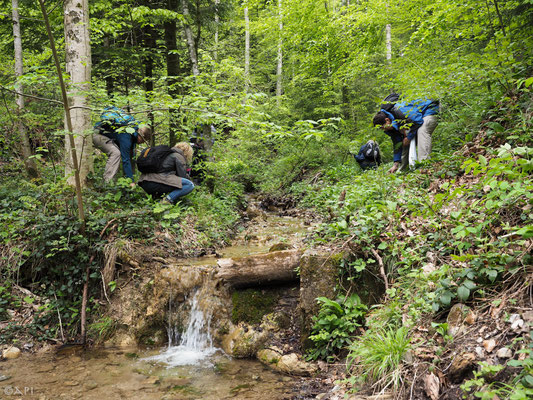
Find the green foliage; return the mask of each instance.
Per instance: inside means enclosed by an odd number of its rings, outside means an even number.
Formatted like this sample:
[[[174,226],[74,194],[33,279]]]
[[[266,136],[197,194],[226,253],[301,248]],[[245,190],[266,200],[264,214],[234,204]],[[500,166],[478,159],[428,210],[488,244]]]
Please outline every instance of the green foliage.
[[[533,394],[533,344],[529,340],[529,347],[523,350],[517,352],[527,356],[522,360],[510,360],[504,365],[492,365],[485,362],[480,362],[478,371],[474,371],[474,378],[466,381],[461,385],[461,389],[471,398],[471,394],[476,398],[487,400],[497,397],[501,399],[518,400],[530,399]],[[503,370],[513,368],[518,369],[518,373],[514,373],[510,381],[506,382],[501,382],[498,378]],[[529,332],[532,339],[533,337],[533,332]]]
[[[89,336],[94,338],[96,341],[101,343],[112,336],[116,328],[116,322],[112,318],[107,316],[104,316],[92,323],[88,327],[88,332]]]
[[[309,338],[313,343],[313,347],[308,353],[308,358],[313,360],[320,359],[332,360],[342,350],[351,344],[358,327],[361,327],[364,323],[365,315],[368,309],[366,305],[362,304],[360,298],[355,294],[338,299],[337,301],[328,299],[322,296],[316,299],[321,305],[318,315],[312,318],[314,323],[311,334]]]
[[[368,331],[361,337],[351,344],[348,359],[348,367],[352,373],[352,377],[348,379],[353,383],[357,381],[375,384],[381,389],[389,388],[396,389],[401,385],[402,381],[403,368],[402,367],[405,354],[411,348],[408,330],[405,326],[398,328],[388,328],[381,330]]]

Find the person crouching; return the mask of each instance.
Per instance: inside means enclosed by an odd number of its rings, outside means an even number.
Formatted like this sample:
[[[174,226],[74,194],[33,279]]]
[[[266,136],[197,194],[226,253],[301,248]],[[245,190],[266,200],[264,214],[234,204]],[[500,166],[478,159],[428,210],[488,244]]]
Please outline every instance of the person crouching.
[[[194,189],[194,185],[187,173],[187,165],[191,163],[193,155],[193,149],[187,142],[179,142],[171,149],[172,153],[168,154],[161,163],[158,171],[154,173],[142,173],[137,183],[143,190],[154,198],[159,198],[165,196],[163,200],[175,204],[179,198],[188,194]]]

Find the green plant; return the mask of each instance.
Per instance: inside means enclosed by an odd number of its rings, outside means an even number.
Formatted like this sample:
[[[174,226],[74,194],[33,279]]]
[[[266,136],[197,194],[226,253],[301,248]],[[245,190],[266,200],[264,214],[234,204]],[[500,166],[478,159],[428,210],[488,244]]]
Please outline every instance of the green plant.
[[[88,332],[90,336],[94,338],[98,342],[102,342],[111,337],[114,332],[116,328],[116,322],[112,318],[107,316],[103,316],[98,320],[90,324],[88,328]]]
[[[350,346],[350,352],[348,356],[348,367],[352,376],[351,381],[359,380],[363,382],[368,382],[376,385],[381,389],[393,387],[395,389],[401,385],[403,371],[402,367],[405,354],[411,347],[407,327],[401,327],[397,329],[391,328],[368,331]]]
[[[308,358],[314,360],[319,359],[325,359],[332,360],[339,351],[343,349],[351,343],[357,328],[364,324],[364,318],[368,308],[366,305],[362,304],[358,295],[354,294],[334,301],[321,296],[316,300],[322,305],[317,316],[313,318],[314,326],[313,324],[312,333],[309,338],[313,343],[313,347],[308,353]]]

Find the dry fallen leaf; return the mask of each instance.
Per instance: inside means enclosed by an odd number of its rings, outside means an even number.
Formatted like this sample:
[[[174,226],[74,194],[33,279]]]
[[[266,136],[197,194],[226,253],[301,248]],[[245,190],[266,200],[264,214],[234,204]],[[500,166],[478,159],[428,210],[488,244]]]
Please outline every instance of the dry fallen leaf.
[[[439,378],[435,375],[433,373],[429,373],[431,374],[428,374],[424,377],[425,391],[428,397],[432,400],[436,400],[439,398],[440,382]]]

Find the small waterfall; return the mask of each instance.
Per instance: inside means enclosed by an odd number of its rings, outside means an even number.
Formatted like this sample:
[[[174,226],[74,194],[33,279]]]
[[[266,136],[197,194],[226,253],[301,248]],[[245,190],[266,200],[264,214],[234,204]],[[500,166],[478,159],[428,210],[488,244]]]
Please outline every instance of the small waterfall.
[[[181,335],[172,319],[172,297],[170,297],[169,308],[169,323],[168,330],[169,346],[163,353],[147,358],[150,360],[166,363],[170,367],[185,365],[195,365],[200,363],[215,353],[218,349],[214,347],[210,331],[211,314],[205,315],[199,307],[198,297],[200,297],[197,290],[189,301],[190,309],[189,321],[186,331]]]

